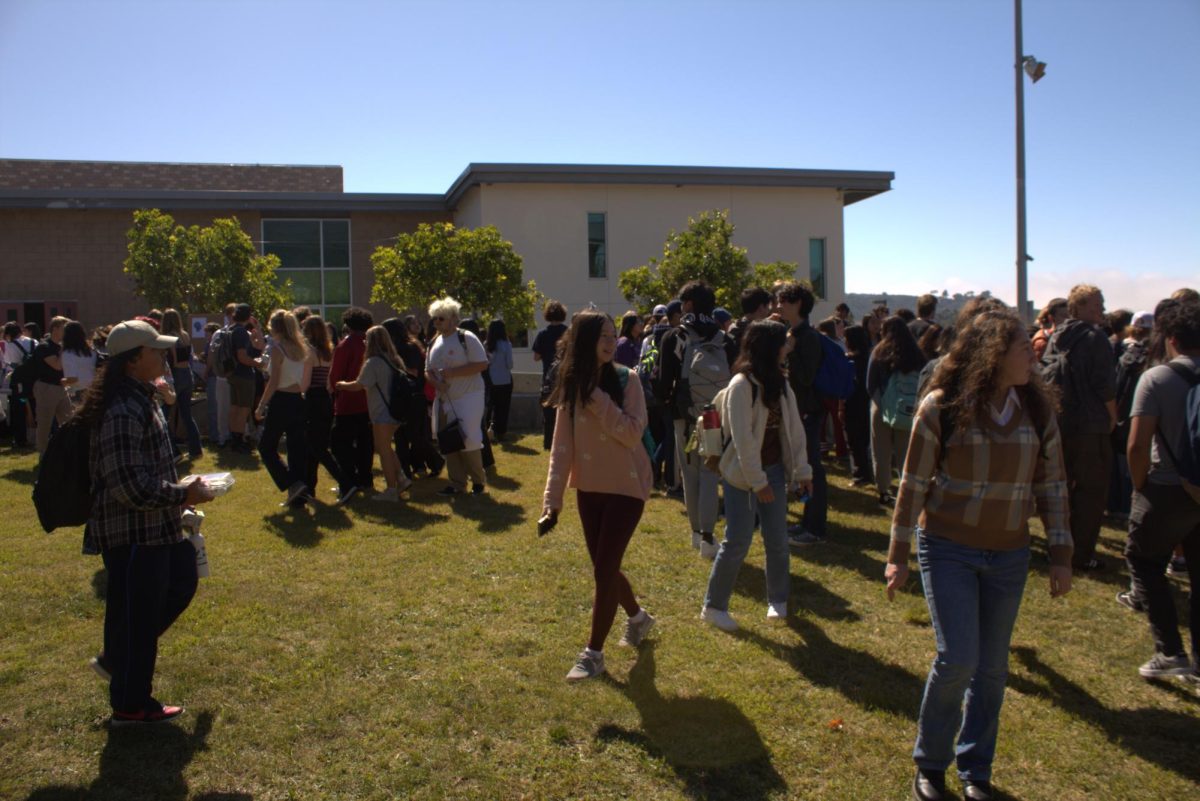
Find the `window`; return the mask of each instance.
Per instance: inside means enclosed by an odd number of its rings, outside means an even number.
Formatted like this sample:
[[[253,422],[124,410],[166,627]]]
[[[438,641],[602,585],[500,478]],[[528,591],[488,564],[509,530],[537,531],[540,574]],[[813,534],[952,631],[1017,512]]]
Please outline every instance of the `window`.
[[[809,240],[809,276],[812,289],[818,298],[822,299],[826,298],[825,265],[825,238],[814,238]]]
[[[308,306],[327,320],[340,320],[340,315],[351,304],[350,247],[350,224],[348,220],[315,220],[278,219],[262,221],[262,253],[278,255],[281,265],[276,274],[280,281],[288,280],[292,282],[295,304]]]
[[[606,259],[606,213],[588,213],[587,217],[588,229],[588,262],[589,278],[607,278]]]

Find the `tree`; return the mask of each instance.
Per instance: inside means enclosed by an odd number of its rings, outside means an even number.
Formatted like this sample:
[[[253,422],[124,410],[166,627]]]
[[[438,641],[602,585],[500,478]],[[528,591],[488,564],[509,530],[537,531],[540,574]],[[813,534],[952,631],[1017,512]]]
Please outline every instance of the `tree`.
[[[394,246],[379,246],[371,256],[376,280],[371,294],[372,302],[385,303],[400,312],[414,307],[423,311],[433,300],[448,296],[458,301],[466,312],[480,320],[503,319],[511,332],[533,328],[534,310],[542,298],[533,281],[524,282],[522,259],[493,225],[475,229],[457,228],[451,223],[421,223],[415,232],[399,235]]]
[[[642,312],[647,314],[653,306],[675,296],[681,286],[690,280],[702,280],[715,289],[718,305],[737,313],[740,309],[740,295],[743,290],[754,285],[769,287],[778,280],[793,280],[797,269],[796,263],[778,261],[751,265],[746,249],[733,244],[734,225],[728,220],[728,211],[714,210],[689,219],[687,229],[681,232],[672,230],[667,237],[661,258],[651,258],[647,264],[623,272],[618,279],[618,286],[624,297]]]
[[[292,296],[290,281],[280,285],[275,275],[280,262],[276,255],[261,256],[235,217],[215,219],[209,227],[176,225],[173,218],[157,209],[134,211],[133,225],[127,232],[128,255],[123,270],[134,279],[136,293],[153,306],[177,308],[183,315],[217,312],[230,302],[247,302],[260,314],[265,315],[275,308],[290,308]]]

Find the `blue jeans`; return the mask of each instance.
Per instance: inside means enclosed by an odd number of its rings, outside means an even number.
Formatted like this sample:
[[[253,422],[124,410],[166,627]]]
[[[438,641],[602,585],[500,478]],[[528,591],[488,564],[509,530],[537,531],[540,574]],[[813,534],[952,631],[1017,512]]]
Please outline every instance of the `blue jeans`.
[[[175,386],[177,409],[186,432],[188,452],[191,457],[200,454],[202,450],[199,428],[193,417],[192,402],[194,379],[190,367],[183,368],[172,368],[172,376]]]
[[[766,556],[766,576],[768,601],[772,604],[787,604],[790,586],[789,553],[787,534],[787,483],[783,465],[777,464],[765,468],[769,484],[776,498],[770,504],[759,501],[753,491],[739,489],[724,481],[726,525],[725,536],[714,562],[710,577],[704,605],[727,612],[728,606],[737,576],[751,544],[756,512],[759,517]]]
[[[918,557],[923,585],[937,642],[937,654],[928,677],[921,706],[913,758],[921,769],[944,771],[957,759],[958,774],[965,780],[990,780],[1001,708],[1008,671],[1009,647],[1028,572],[1030,547],[1009,551],[981,550],[922,532],[919,540]]]
[[[675,447],[675,460],[681,467],[685,506],[692,532],[714,533],[719,511],[718,474],[703,467],[701,457],[695,452],[689,454],[684,451],[690,433],[683,420],[675,420],[674,425]]]

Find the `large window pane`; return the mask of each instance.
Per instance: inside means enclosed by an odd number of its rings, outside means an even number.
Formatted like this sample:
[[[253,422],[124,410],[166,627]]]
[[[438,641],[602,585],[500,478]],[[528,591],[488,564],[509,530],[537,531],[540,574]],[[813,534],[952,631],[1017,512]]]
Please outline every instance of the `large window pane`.
[[[349,222],[344,220],[327,220],[323,222],[324,252],[324,268],[350,267],[349,227]]]
[[[339,331],[342,326],[342,314],[350,307],[346,306],[328,306],[325,307],[323,316],[326,322],[333,322]]]
[[[282,267],[291,269],[298,268],[321,268],[320,225],[319,221],[272,220],[263,222],[263,254],[274,254],[280,258]]]
[[[821,299],[826,298],[825,273],[825,240],[813,238],[809,243],[809,276],[813,291]]]
[[[287,270],[281,269],[276,272],[279,282],[291,280],[294,296],[294,303],[298,305],[318,305],[322,304],[321,281],[321,270]]]
[[[325,288],[324,303],[342,305],[350,303],[350,270],[326,270],[324,274]]]
[[[604,213],[588,213],[588,261],[590,278],[605,278],[607,274],[606,265],[606,222]]]

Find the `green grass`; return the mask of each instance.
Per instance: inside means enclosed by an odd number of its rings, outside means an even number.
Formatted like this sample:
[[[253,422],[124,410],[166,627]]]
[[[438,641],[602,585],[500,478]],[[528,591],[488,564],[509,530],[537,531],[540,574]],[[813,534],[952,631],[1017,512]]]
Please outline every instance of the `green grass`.
[[[783,628],[766,622],[762,550],[755,542],[730,608],[744,629],[730,637],[697,621],[709,566],[692,552],[681,503],[655,496],[625,559],[626,573],[660,624],[639,653],[618,647],[620,619],[606,651],[610,677],[573,686],[562,679],[586,637],[591,591],[590,569],[571,501],[557,530],[539,540],[534,531],[546,466],[535,437],[527,437],[499,451],[500,473],[488,498],[436,499],[440,481],[419,481],[409,502],[392,507],[361,500],[343,510],[326,505],[304,515],[278,510],[279,495],[252,458],[206,457],[196,469],[234,468],[239,484],[208,507],[205,530],[212,570],[190,608],[161,642],[155,695],[189,708],[179,724],[146,731],[108,730],[106,689],[85,664],[100,647],[103,612],[101,562],[80,555],[78,532],[41,533],[29,502],[32,456],[0,456],[0,505],[7,517],[0,539],[0,797],[160,799],[531,799],[558,798],[905,799],[915,719],[934,640],[917,587],[887,604],[881,580],[886,552],[886,521],[866,492],[848,490],[844,473],[831,475],[831,542],[792,556],[792,622]],[[1016,633],[995,773],[997,786],[1019,799],[1195,799],[1200,779],[1200,699],[1188,684],[1144,682],[1135,670],[1153,649],[1145,623],[1113,602],[1123,574],[1080,579],[1068,598],[1050,601],[1042,562],[1036,558]],[[1102,548],[1111,557],[1120,548],[1120,533],[1106,528]]]

